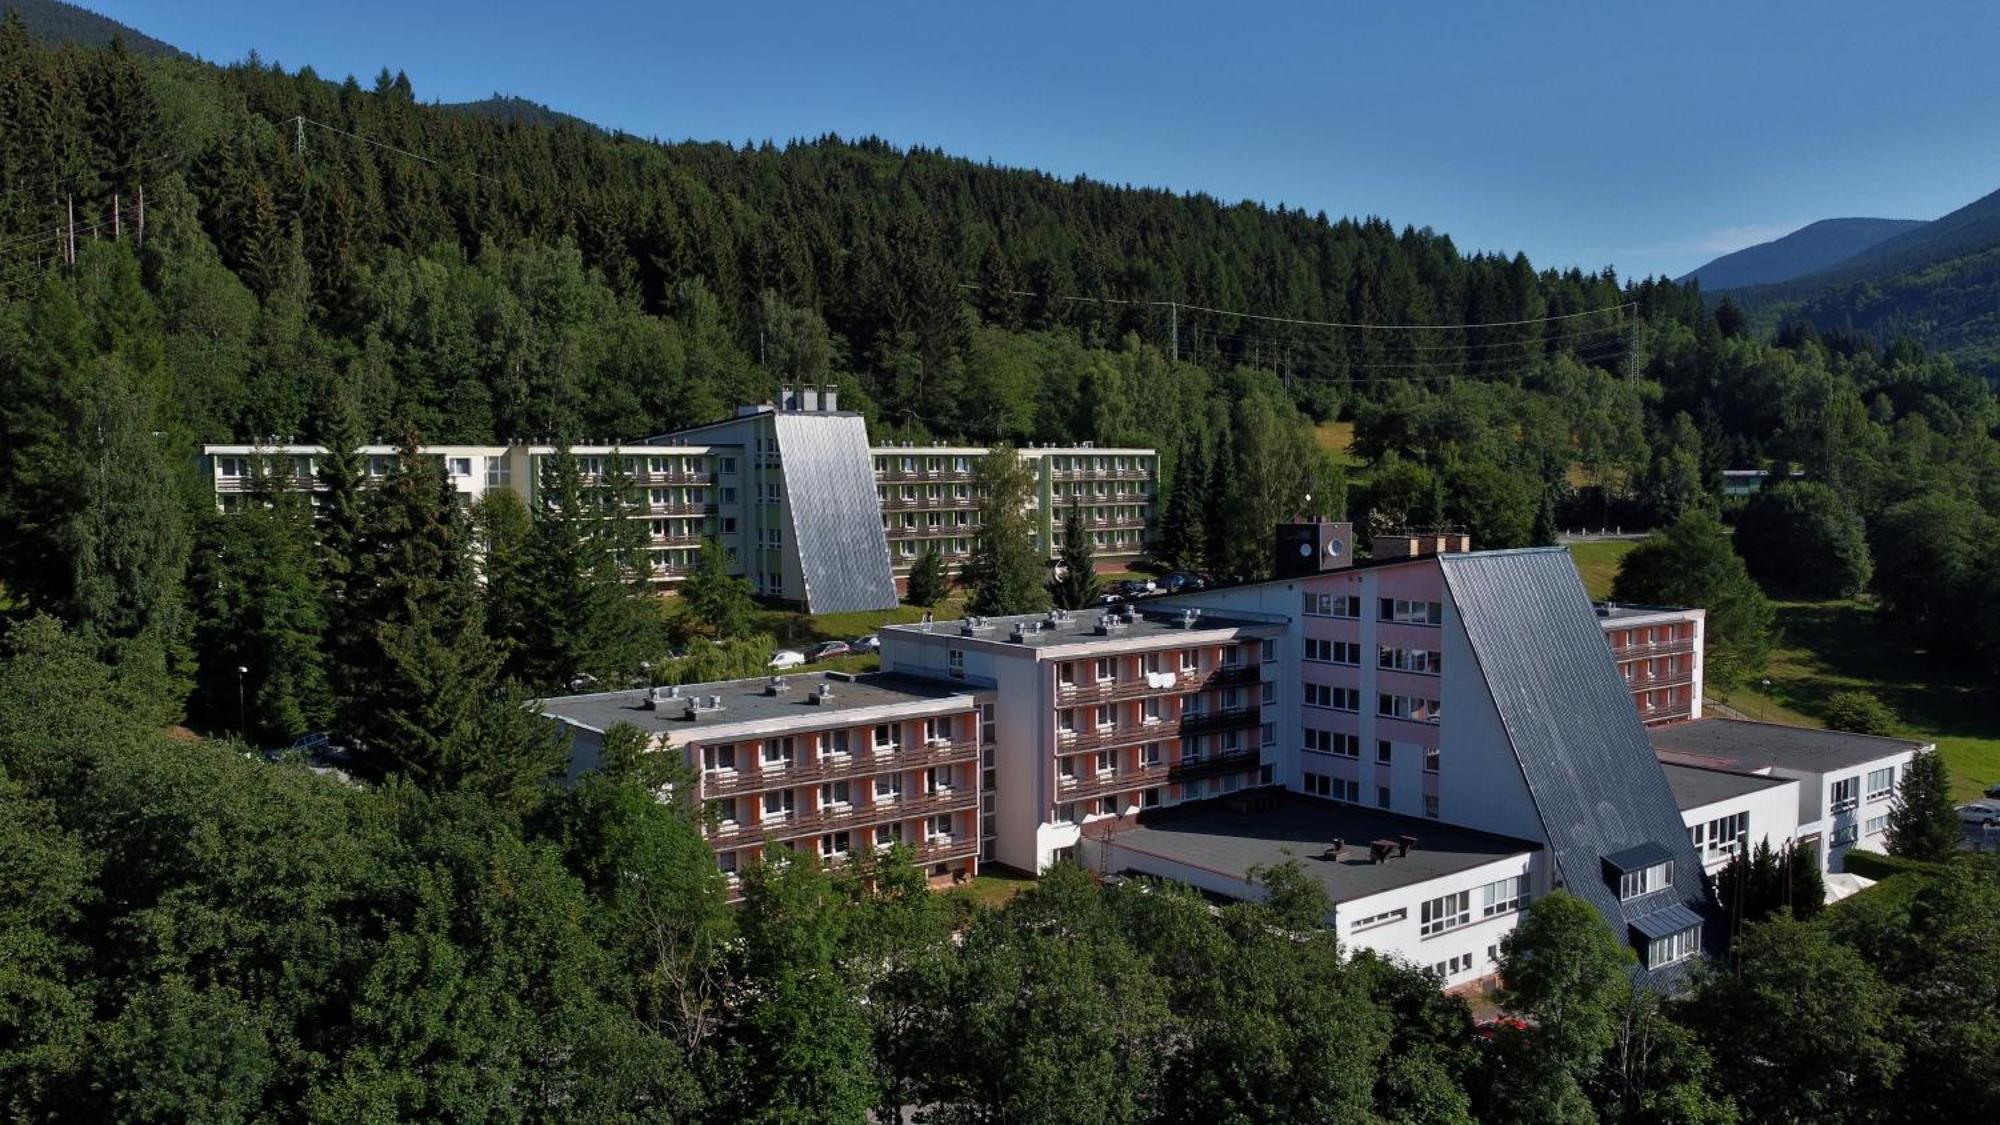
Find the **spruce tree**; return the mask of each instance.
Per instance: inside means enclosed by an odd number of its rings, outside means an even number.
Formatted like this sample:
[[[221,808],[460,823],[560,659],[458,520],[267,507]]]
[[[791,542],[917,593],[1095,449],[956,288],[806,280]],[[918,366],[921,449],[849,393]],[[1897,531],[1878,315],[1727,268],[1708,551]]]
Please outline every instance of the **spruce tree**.
[[[358,690],[349,673],[361,659],[371,628],[362,612],[366,574],[362,553],[366,508],[367,459],[361,448],[365,441],[358,409],[351,394],[338,388],[321,403],[315,434],[323,450],[316,463],[318,518],[316,522],[319,575],[323,601],[321,616],[325,629],[325,648],[331,659],[330,677],[335,693],[344,698]]]
[[[933,608],[946,597],[948,578],[942,554],[935,541],[926,541],[907,579],[907,599],[911,604]]]
[[[1073,497],[1063,523],[1064,540],[1058,555],[1061,574],[1050,583],[1050,597],[1057,607],[1068,610],[1079,610],[1096,603],[1102,586],[1095,568],[1094,547],[1091,534],[1085,525],[1080,498]]]
[[[1233,445],[1229,439],[1228,430],[1218,431],[1217,439],[1206,466],[1206,479],[1202,482],[1199,500],[1202,529],[1201,557],[1205,568],[1219,576],[1225,577],[1232,573],[1233,558],[1230,548],[1234,528],[1230,506],[1224,499],[1230,494],[1230,467]]]
[[[280,744],[303,732],[320,728],[331,718],[333,701],[324,642],[325,626],[310,505],[296,491],[276,490],[263,502],[235,515],[210,517],[199,536],[190,586],[196,601],[197,700],[199,716],[210,729],[236,730],[266,745]]]
[[[1165,510],[1160,521],[1158,552],[1161,558],[1176,569],[1195,569],[1203,565],[1206,547],[1205,508],[1204,497],[1209,484],[1207,464],[1198,438],[1191,436],[1185,441],[1183,454],[1175,468]]]
[[[695,570],[680,586],[679,595],[684,609],[676,629],[683,632],[719,640],[728,640],[748,633],[755,607],[749,581],[728,572],[728,550],[716,539],[711,537],[704,540],[700,549]]]
[[[1048,607],[1048,592],[1044,584],[1045,558],[1035,542],[1028,505],[1035,481],[1011,445],[999,445],[979,460],[975,474],[979,500],[979,524],[973,554],[965,568],[965,580],[972,590],[967,611],[981,615],[999,615],[1036,612]]]
[[[1957,814],[1951,797],[1950,778],[1943,759],[1935,750],[1918,752],[1903,770],[1888,817],[1887,846],[1891,854],[1926,861],[1943,861],[1955,854],[1960,836]]]

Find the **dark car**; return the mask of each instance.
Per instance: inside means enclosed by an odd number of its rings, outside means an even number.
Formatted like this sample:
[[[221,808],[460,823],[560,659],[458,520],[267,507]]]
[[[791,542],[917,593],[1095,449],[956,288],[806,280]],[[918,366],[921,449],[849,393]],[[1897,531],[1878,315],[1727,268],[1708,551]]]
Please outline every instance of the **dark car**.
[[[1180,593],[1202,590],[1208,584],[1198,575],[1185,572],[1174,572],[1167,575],[1159,581],[1159,587],[1167,593]]]
[[[807,662],[815,662],[851,654],[854,650],[847,642],[838,640],[830,640],[814,646],[806,651]]]

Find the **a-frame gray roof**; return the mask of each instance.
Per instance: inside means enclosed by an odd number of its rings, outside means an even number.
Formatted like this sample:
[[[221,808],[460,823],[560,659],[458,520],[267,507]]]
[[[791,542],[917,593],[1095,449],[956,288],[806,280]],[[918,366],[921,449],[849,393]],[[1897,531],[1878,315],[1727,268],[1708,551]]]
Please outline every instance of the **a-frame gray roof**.
[[[1621,937],[1638,921],[1677,904],[1713,918],[1708,889],[1675,800],[1611,653],[1570,555],[1560,548],[1439,555],[1444,579],[1542,821],[1565,889],[1591,903]],[[1605,860],[1645,844],[1661,849],[1675,860],[1672,888],[1621,903],[1605,871]],[[1640,970],[1641,976],[1666,987],[1680,974],[1670,969],[1661,974]],[[1712,946],[1720,937],[1720,926],[1710,924],[1703,935]]]

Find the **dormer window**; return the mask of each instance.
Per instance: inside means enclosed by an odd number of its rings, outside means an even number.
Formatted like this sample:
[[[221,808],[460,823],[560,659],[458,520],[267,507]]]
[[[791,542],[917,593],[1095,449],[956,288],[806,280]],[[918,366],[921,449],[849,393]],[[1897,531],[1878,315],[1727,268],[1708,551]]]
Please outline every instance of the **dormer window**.
[[[1619,888],[1620,900],[1630,900],[1670,886],[1673,878],[1673,863],[1668,861],[1621,874]]]
[[[1671,887],[1674,875],[1673,857],[1666,847],[1654,842],[1646,842],[1607,856],[1603,859],[1608,883],[1617,889],[1621,901],[1627,901]]]

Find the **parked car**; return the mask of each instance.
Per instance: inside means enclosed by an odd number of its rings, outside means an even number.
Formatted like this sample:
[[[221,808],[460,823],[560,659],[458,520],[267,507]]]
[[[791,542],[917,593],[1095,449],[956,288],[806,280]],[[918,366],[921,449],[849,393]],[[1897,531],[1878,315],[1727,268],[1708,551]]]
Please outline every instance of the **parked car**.
[[[1985,796],[1989,798],[2000,799],[2000,782],[1989,786],[1985,791]]]
[[[1100,595],[1099,604],[1104,605],[1113,605],[1121,603],[1126,599],[1122,594],[1115,592],[1107,592]]]
[[[1155,584],[1150,580],[1126,580],[1113,584],[1108,592],[1119,594],[1121,597],[1130,598],[1143,596],[1155,592]]]
[[[879,652],[881,646],[879,636],[875,634],[870,634],[855,639],[850,645],[852,652],[863,653]]]
[[[1178,593],[1202,590],[1206,584],[1200,576],[1185,572],[1173,572],[1163,577],[1159,583],[1160,588],[1169,593]]]
[[[1959,819],[1962,823],[1978,825],[1985,829],[2000,823],[2000,801],[1992,800],[1982,800],[1973,802],[1959,807],[1958,812]]]
[[[779,650],[768,660],[767,667],[774,669],[784,669],[798,667],[807,663],[807,657],[802,653],[795,650]]]
[[[806,657],[809,662],[816,662],[850,654],[854,651],[847,642],[838,640],[830,640],[818,644],[807,650]]]

